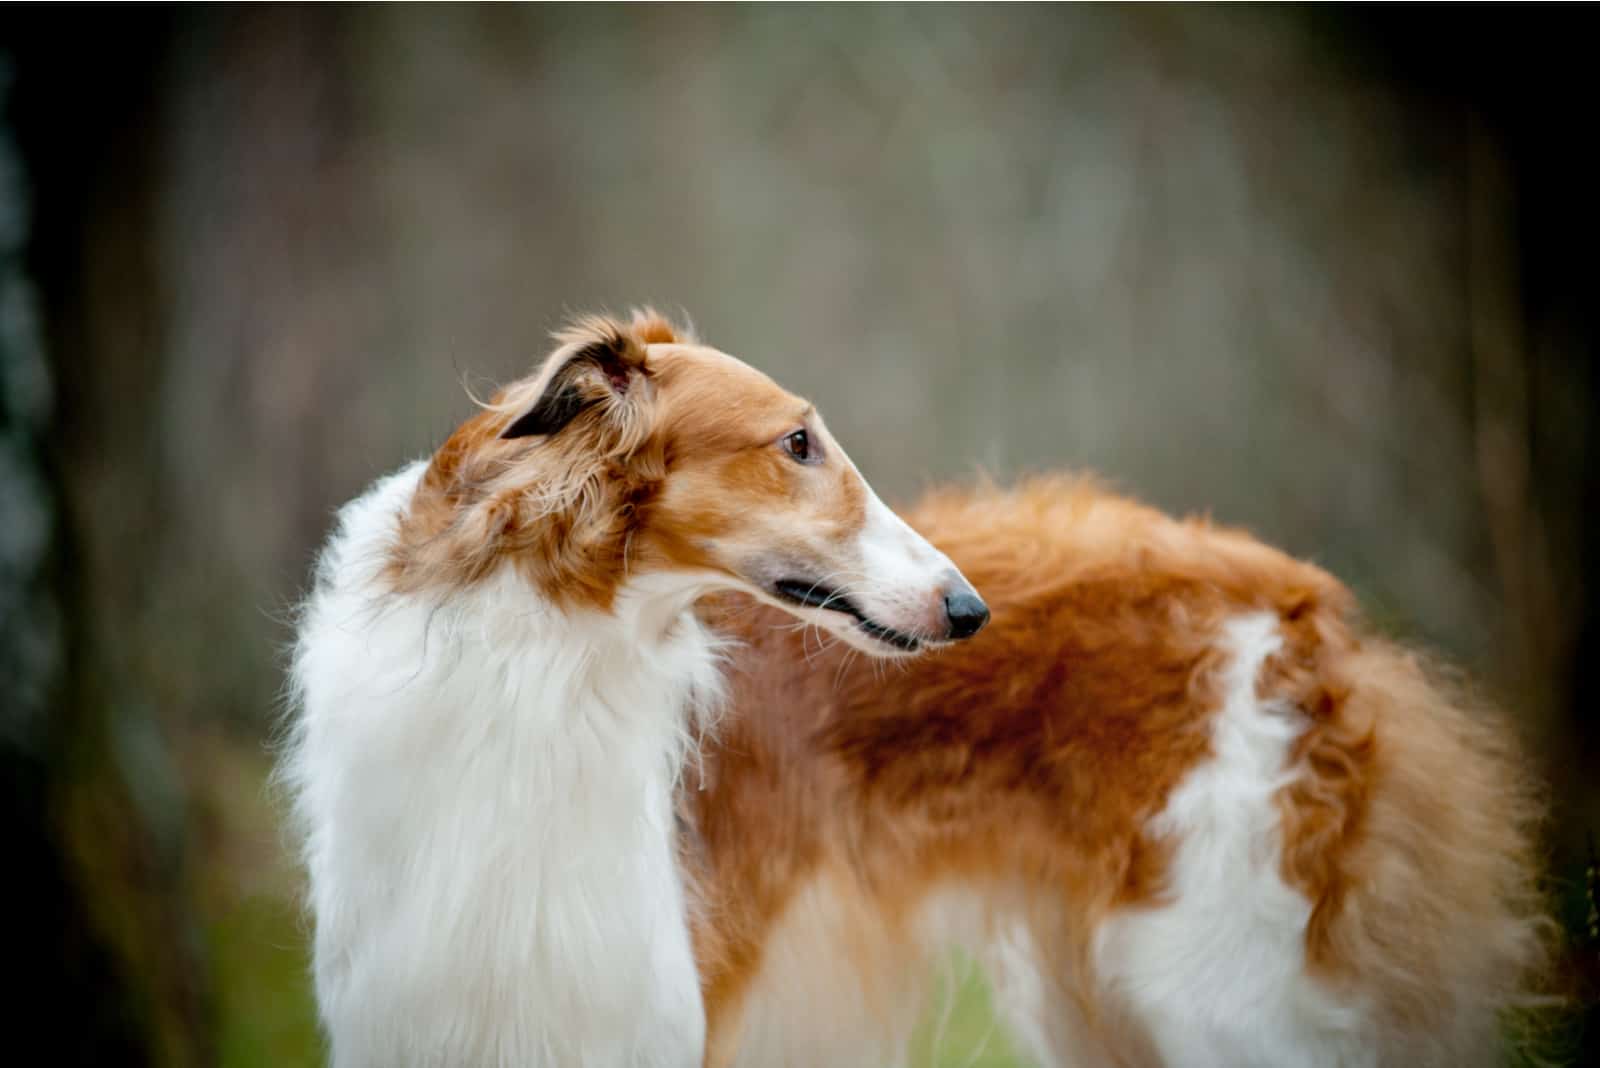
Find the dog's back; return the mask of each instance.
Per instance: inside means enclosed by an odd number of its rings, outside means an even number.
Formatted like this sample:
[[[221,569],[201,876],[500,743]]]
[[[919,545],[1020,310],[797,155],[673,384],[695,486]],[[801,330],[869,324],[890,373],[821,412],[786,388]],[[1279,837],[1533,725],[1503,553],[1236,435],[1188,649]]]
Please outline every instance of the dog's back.
[[[689,822],[711,1063],[889,1063],[924,1005],[927,963],[954,942],[985,960],[1012,1026],[1045,1064],[1474,1064],[1499,1060],[1499,1012],[1520,997],[1541,956],[1528,827],[1538,811],[1505,727],[1478,713],[1414,655],[1360,632],[1348,592],[1330,576],[1237,533],[1165,517],[1079,482],[1044,479],[1017,489],[938,493],[906,517],[949,554],[991,603],[994,623],[979,641],[901,666],[868,663],[744,604],[720,606],[716,622],[749,643],[735,659],[733,713],[681,795]]]

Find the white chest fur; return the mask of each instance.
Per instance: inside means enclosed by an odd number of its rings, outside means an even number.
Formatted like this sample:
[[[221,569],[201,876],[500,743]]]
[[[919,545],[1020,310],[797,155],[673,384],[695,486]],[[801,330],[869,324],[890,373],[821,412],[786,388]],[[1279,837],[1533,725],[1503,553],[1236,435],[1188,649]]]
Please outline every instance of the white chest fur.
[[[297,718],[283,773],[294,791],[310,876],[317,993],[336,1065],[477,1065],[698,1066],[705,1024],[674,853],[672,797],[693,710],[713,694],[717,680],[715,645],[686,611],[695,591],[686,581],[627,589],[612,615],[564,616],[511,573],[446,600],[383,594],[379,573],[396,519],[422,470],[418,464],[382,482],[345,509],[302,617],[293,670]]]

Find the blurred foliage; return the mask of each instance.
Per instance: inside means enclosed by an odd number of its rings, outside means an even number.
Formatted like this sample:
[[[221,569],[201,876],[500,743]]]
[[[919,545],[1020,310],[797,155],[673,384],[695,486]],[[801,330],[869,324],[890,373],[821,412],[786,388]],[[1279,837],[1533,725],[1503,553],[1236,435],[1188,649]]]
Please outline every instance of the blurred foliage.
[[[55,374],[53,414],[31,432],[48,454],[19,479],[46,480],[60,613],[4,603],[7,632],[73,657],[57,720],[82,759],[49,811],[118,973],[143,979],[129,1004],[163,1063],[289,1064],[316,1059],[294,875],[263,783],[280,684],[283,624],[332,509],[378,474],[430,449],[493,383],[526,371],[566,312],[644,302],[692,313],[707,337],[813,398],[872,482],[902,500],[933,480],[1087,466],[1166,509],[1207,511],[1332,568],[1355,586],[1378,623],[1463,660],[1513,707],[1553,786],[1556,891],[1574,892],[1600,792],[1588,771],[1598,746],[1576,672],[1593,650],[1589,455],[1597,446],[1582,272],[1551,249],[1584,248],[1582,170],[1567,164],[1577,74],[1553,19],[1519,30],[1495,15],[1414,29],[1341,11],[1275,8],[1274,7],[231,8],[112,17],[93,38],[40,11],[0,24],[0,54],[15,53],[18,163],[0,155],[0,173],[33,176],[39,306],[0,301],[0,341],[37,313]],[[913,1063],[1010,1064],[979,978],[953,964],[958,981],[919,1039]],[[0,551],[27,547],[15,497],[0,495]],[[1585,991],[1595,944],[1576,938],[1568,969]],[[40,404],[38,380],[11,377],[5,396]],[[25,240],[1,198],[0,237]],[[1495,60],[1542,56],[1536,72]]]

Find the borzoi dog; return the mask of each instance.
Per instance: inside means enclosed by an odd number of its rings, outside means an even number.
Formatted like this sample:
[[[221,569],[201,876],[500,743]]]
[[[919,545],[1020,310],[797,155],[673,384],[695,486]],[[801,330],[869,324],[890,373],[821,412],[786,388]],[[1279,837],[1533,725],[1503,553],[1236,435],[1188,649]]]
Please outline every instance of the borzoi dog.
[[[681,873],[674,789],[721,684],[719,641],[696,618],[694,604],[707,592],[738,589],[875,657],[903,656],[975,634],[989,614],[955,566],[878,500],[811,406],[737,359],[698,344],[654,314],[625,322],[593,317],[573,325],[537,375],[506,388],[430,457],[384,479],[341,511],[300,617],[292,668],[293,729],[281,771],[292,792],[310,878],[316,995],[337,1068],[470,1065],[694,1068],[702,1062],[705,1019]]]

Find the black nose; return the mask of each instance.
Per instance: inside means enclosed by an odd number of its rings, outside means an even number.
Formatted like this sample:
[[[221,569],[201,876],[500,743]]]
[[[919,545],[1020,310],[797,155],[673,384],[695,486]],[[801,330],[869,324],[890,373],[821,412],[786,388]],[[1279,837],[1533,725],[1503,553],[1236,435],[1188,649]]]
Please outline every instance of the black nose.
[[[944,601],[950,628],[949,632],[950,638],[961,639],[975,635],[989,621],[990,613],[984,601],[969,589],[946,594]]]

